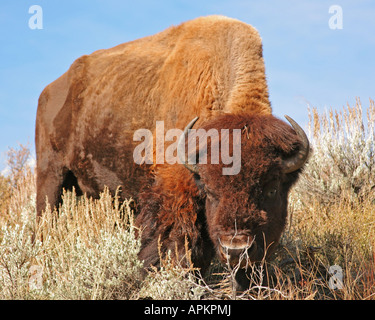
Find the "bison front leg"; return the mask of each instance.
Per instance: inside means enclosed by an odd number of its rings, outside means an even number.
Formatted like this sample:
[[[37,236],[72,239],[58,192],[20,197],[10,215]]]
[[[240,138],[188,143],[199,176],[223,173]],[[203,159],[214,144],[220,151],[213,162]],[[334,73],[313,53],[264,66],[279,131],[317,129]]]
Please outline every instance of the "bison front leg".
[[[250,271],[242,268],[235,273],[234,280],[234,287],[237,292],[243,292],[249,289],[250,283],[250,278],[251,276]]]
[[[208,235],[206,226],[204,213],[197,210],[194,212],[183,212],[183,208],[180,207],[178,212],[171,210],[172,206],[166,204],[166,200],[163,196],[155,193],[143,193],[140,198],[141,213],[136,217],[136,222],[141,238],[141,249],[139,253],[139,259],[144,262],[144,267],[147,268],[151,266],[160,267],[161,261],[169,252],[173,262],[184,267],[190,267],[199,268],[203,275],[208,268],[214,253],[214,247]]]
[[[37,164],[37,197],[36,201],[37,211],[37,216],[40,217],[46,208],[47,203],[51,206],[52,210],[55,206],[57,209],[62,199],[63,190],[70,191],[75,190],[77,196],[83,195],[79,185],[76,177],[72,171],[62,166],[57,166],[57,160],[55,164],[50,164],[45,170],[41,165]]]
[[[183,267],[189,267],[193,266],[199,268],[204,272],[207,268],[212,258],[212,247],[203,240],[196,227],[187,232],[185,228],[174,224],[170,225],[165,225],[161,222],[156,222],[149,219],[144,219],[141,213],[136,220],[136,224],[140,230],[141,242],[141,249],[139,253],[139,259],[144,262],[144,266],[147,268],[151,266],[161,267],[161,260],[165,260],[167,255],[171,257],[174,263]]]
[[[266,266],[264,265],[265,262],[257,262],[252,264],[246,268],[240,268],[233,273],[233,287],[237,293],[242,293],[250,289],[251,291],[252,287],[258,288],[263,287],[267,287],[270,285],[269,280],[269,275]]]
[[[152,266],[159,268],[170,258],[172,263],[185,268],[190,267],[192,263],[191,258],[191,246],[188,240],[182,236],[179,238],[170,237],[170,230],[165,230],[156,227],[155,230],[147,230],[146,228],[141,231],[141,249],[138,256],[141,261],[143,261],[146,269]]]

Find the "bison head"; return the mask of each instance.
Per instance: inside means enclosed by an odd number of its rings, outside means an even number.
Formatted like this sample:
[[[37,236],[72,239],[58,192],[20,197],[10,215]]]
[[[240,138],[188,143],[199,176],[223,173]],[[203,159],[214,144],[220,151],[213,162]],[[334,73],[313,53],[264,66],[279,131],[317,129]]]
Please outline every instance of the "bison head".
[[[271,115],[231,115],[227,114],[209,120],[200,127],[207,131],[212,128],[221,129],[241,129],[241,141],[232,140],[233,134],[229,135],[229,144],[230,152],[234,151],[233,144],[241,143],[241,168],[238,174],[232,175],[222,175],[223,165],[220,160],[218,164],[211,164],[211,146],[214,145],[212,139],[207,142],[207,164],[199,164],[199,159],[195,159],[197,164],[191,164],[180,157],[186,167],[193,172],[195,181],[205,201],[206,222],[209,236],[214,245],[219,256],[223,262],[234,266],[240,264],[242,268],[250,263],[259,261],[267,257],[278,242],[286,222],[287,212],[287,198],[289,189],[296,180],[301,169],[307,158],[309,150],[309,143],[305,133],[292,119],[286,116],[292,127]],[[195,123],[197,117],[185,128],[183,136],[188,138],[188,133]],[[195,152],[196,158],[200,156],[199,152]],[[179,139],[182,145],[184,139]],[[222,142],[221,134],[218,139]]]

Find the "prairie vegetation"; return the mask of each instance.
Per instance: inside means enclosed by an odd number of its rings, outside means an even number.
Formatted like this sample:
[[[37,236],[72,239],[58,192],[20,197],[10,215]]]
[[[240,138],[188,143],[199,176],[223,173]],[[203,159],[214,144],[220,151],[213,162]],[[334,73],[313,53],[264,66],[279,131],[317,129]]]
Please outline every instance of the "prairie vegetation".
[[[310,110],[309,135],[313,151],[300,179],[290,195],[289,212],[289,221],[273,260],[254,267],[249,291],[236,295],[230,280],[235,270],[214,262],[207,276],[203,277],[193,267],[183,268],[170,260],[168,256],[162,257],[162,268],[143,274],[141,261],[136,258],[141,243],[135,234],[131,199],[121,202],[105,189],[99,199],[77,198],[73,192],[64,192],[62,205],[58,209],[48,208],[40,221],[36,222],[35,197],[35,173],[29,164],[30,152],[22,145],[18,150],[10,149],[7,159],[9,171],[7,175],[0,175],[0,299],[247,299],[375,299],[375,106],[371,99],[364,115],[361,104],[358,99],[356,105],[319,114],[316,109]]]

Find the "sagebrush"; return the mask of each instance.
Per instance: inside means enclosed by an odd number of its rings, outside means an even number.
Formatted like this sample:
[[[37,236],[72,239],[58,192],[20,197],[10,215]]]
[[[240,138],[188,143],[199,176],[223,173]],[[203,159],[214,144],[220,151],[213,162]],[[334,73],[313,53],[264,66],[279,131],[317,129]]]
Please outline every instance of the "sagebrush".
[[[137,257],[141,241],[136,237],[131,198],[121,203],[116,194],[112,196],[106,188],[98,199],[76,196],[74,192],[64,192],[62,205],[56,209],[48,207],[40,220],[36,220],[35,197],[35,175],[29,160],[30,152],[23,145],[17,150],[12,148],[8,154],[8,174],[0,177],[0,299],[251,299],[374,299],[375,295],[375,166],[374,147],[375,105],[371,99],[364,118],[361,102],[358,98],[354,107],[347,106],[338,111],[332,109],[320,115],[315,108],[310,110],[309,137],[312,148],[311,155],[298,183],[290,194],[289,209],[289,221],[272,262],[254,265],[250,290],[236,294],[231,281],[235,271],[214,261],[207,275],[202,276],[193,265],[185,269],[171,260],[168,254],[161,258],[161,268],[145,272],[142,263]],[[343,281],[338,288],[332,287],[331,266],[341,267]]]

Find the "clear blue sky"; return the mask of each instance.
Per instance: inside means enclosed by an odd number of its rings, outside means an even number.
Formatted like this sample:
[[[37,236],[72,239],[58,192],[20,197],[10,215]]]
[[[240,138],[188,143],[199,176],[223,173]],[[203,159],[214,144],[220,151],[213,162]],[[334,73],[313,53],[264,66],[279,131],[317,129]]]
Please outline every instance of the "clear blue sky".
[[[98,49],[107,48],[141,37],[156,33],[168,27],[199,16],[214,14],[220,14],[239,19],[257,28],[263,40],[264,54],[271,101],[274,113],[281,118],[286,113],[306,127],[308,119],[307,105],[315,106],[320,110],[331,107],[340,108],[347,103],[354,104],[356,96],[360,98],[364,106],[368,105],[369,98],[375,99],[375,0],[369,0],[318,0],[252,1],[248,0],[212,1],[183,0],[165,1],[73,0],[59,1],[55,0],[0,0],[0,170],[3,166],[4,153],[9,147],[16,147],[18,143],[28,144],[34,151],[34,128],[38,97],[44,87],[64,73],[75,59],[84,54],[88,54]],[[28,12],[31,5],[40,5],[43,10],[43,30],[30,30],[28,23],[31,16]],[[328,13],[330,5],[340,5],[343,11],[343,29],[330,30],[328,23],[333,14]]]

